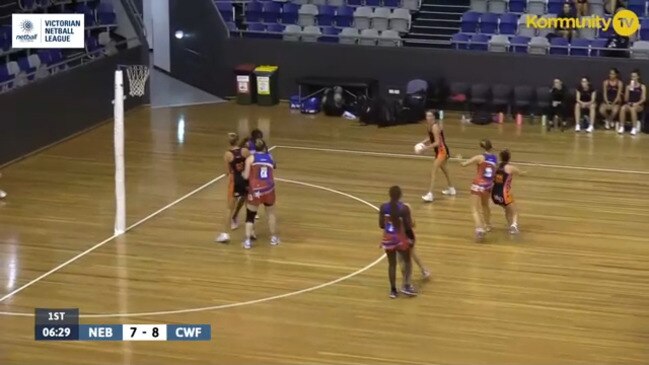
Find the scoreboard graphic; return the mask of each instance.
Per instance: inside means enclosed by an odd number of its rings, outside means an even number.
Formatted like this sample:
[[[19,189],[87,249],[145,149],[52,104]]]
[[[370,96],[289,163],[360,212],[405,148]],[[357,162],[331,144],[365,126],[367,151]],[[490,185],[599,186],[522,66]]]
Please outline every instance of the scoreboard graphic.
[[[108,324],[79,324],[79,308],[59,309],[36,308],[35,313],[35,340],[40,341],[211,341],[211,324],[124,324],[120,325]]]

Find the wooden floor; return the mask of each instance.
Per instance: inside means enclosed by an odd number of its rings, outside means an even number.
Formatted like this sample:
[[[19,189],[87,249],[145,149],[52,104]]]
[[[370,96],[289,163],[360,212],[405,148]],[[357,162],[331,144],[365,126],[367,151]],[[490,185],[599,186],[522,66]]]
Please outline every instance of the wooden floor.
[[[477,154],[479,138],[491,138],[496,148],[509,147],[516,162],[523,162],[530,176],[514,180],[514,190],[521,212],[521,235],[514,241],[505,232],[503,212],[494,208],[495,230],[484,245],[473,244],[468,189],[474,170],[453,161],[449,166],[459,192],[456,198],[441,197],[442,179],[437,180],[439,200],[430,205],[419,202],[425,192],[431,160],[412,156],[412,146],[425,137],[423,125],[378,129],[339,119],[288,114],[287,107],[265,108],[220,104],[171,109],[138,109],[127,113],[126,146],[128,225],[139,223],[125,235],[111,241],[114,215],[112,124],[107,124],[5,168],[0,184],[10,197],[0,208],[0,297],[0,365],[101,364],[245,364],[274,363],[381,364],[649,364],[649,182],[649,137],[622,136],[599,131],[592,135],[554,132],[542,134],[540,126],[461,126],[457,117],[447,118],[445,128],[452,156]],[[241,249],[242,230],[235,231],[230,245],[212,243],[222,225],[225,190],[221,158],[229,130],[244,133],[257,126],[266,132],[279,165],[278,209],[282,246],[270,247],[264,219],[258,222],[259,243],[249,252]],[[198,343],[69,342],[65,343],[34,342],[34,307],[80,307],[83,323],[211,323],[214,340]],[[389,300],[386,264],[381,258],[375,206],[386,200],[389,185],[400,184],[417,217],[418,252],[433,272],[433,280],[420,284],[421,294],[418,298]],[[177,200],[157,215],[149,215]]]

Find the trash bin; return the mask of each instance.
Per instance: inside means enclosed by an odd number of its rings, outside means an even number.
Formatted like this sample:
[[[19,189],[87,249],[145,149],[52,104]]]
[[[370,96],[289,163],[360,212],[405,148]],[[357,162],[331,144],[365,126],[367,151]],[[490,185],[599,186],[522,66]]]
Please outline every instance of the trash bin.
[[[256,86],[254,74],[255,68],[255,64],[243,64],[236,66],[234,71],[236,76],[236,99],[238,104],[245,105],[249,105],[256,102]]]
[[[268,106],[276,105],[279,101],[278,88],[278,66],[258,66],[254,71],[256,76],[257,92],[257,102],[259,105]]]

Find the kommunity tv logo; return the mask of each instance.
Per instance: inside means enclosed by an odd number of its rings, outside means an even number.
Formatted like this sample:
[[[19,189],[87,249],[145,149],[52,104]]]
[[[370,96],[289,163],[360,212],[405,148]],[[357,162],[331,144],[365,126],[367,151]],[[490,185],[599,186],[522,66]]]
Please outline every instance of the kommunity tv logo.
[[[528,28],[543,29],[587,29],[585,28],[598,29],[604,31],[608,31],[611,27],[618,35],[627,37],[631,36],[637,32],[640,24],[638,16],[630,10],[623,9],[619,11],[611,18],[606,18],[599,16],[595,16],[576,18],[552,18],[540,17],[537,15],[529,15],[526,19],[526,25]]]

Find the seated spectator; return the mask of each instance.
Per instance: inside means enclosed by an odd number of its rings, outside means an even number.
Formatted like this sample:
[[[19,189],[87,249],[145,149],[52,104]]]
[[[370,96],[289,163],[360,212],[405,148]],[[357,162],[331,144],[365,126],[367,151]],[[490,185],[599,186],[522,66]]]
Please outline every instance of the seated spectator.
[[[551,122],[548,125],[548,131],[553,127],[558,128],[560,124],[562,132],[565,129],[567,116],[567,94],[562,81],[559,79],[554,79],[553,84],[551,91],[550,118]]]
[[[620,123],[618,127],[618,133],[622,134],[624,131],[627,114],[629,114],[631,119],[632,125],[631,134],[634,135],[641,129],[641,123],[639,120],[638,116],[644,109],[644,105],[646,101],[646,86],[642,83],[639,70],[634,70],[631,74],[631,80],[625,91],[625,99],[626,103],[621,107],[620,116]]]
[[[574,0],[574,4],[576,12],[576,15],[580,17],[584,16],[588,16],[588,0]]]
[[[556,30],[558,34],[567,39],[571,39],[574,30],[574,26],[571,26],[568,24],[571,18],[576,22],[576,16],[569,2],[564,3],[562,11],[558,14],[557,19],[559,20],[557,29]]]
[[[575,122],[575,131],[578,132],[581,130],[581,120],[582,116],[588,116],[589,127],[585,130],[590,134],[594,129],[594,125],[596,113],[596,91],[592,86],[589,79],[584,76],[581,80],[576,92],[576,100],[574,112]]]
[[[623,99],[624,86],[623,82],[619,79],[619,70],[616,68],[612,68],[609,72],[609,76],[603,83],[602,89],[603,101],[600,106],[599,110],[601,115],[604,117],[605,125],[605,129],[609,130],[612,126],[618,115],[619,114]]]
[[[630,41],[629,37],[616,34],[609,38],[605,48],[610,49],[605,52],[605,57],[611,57],[628,58],[629,54],[628,49],[629,49]]]

